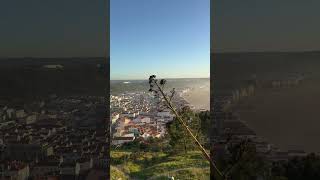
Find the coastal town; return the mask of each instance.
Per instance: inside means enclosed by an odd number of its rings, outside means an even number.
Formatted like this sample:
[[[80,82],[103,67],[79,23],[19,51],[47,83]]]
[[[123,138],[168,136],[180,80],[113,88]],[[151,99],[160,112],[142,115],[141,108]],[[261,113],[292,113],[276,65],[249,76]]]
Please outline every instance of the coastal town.
[[[154,138],[159,138],[163,137],[166,133],[166,124],[174,119],[174,116],[168,108],[161,107],[152,93],[142,92],[134,92],[130,93],[123,93],[119,95],[110,95],[111,120],[111,124],[112,145],[116,146],[120,146],[125,143],[134,141],[136,139],[143,141],[151,137]],[[172,100],[173,104],[175,104],[176,108],[179,109],[183,107],[188,106],[193,108],[182,96],[183,93],[186,93],[186,90],[180,90],[182,91],[177,91],[177,93]]]
[[[227,145],[227,139],[232,135],[231,143],[238,143],[245,139],[250,139],[254,144],[259,154],[272,162],[279,161],[287,161],[292,157],[305,156],[309,153],[298,149],[286,150],[282,150],[265,138],[257,135],[255,131],[249,127],[245,121],[240,118],[239,112],[237,112],[237,104],[250,96],[254,96],[255,92],[258,88],[273,89],[297,87],[305,79],[305,75],[295,74],[291,74],[286,76],[266,76],[257,80],[254,76],[249,80],[244,80],[244,84],[226,89],[221,92],[217,91],[214,97],[213,103],[214,116],[213,121],[212,138],[211,140],[214,145],[214,149],[217,154],[224,153]],[[156,138],[163,137],[166,133],[166,124],[174,119],[174,115],[166,108],[159,109],[159,105],[151,93],[141,92],[127,92],[116,95],[110,95],[110,106],[111,110],[110,114],[111,126],[112,145],[117,147],[129,142],[136,140],[144,141],[151,137]],[[183,98],[183,94],[188,92],[188,89],[182,89],[175,97],[174,103],[178,109],[185,106],[189,106],[195,111],[194,107]]]
[[[9,103],[1,102],[0,115],[0,178],[5,179],[56,179],[63,178],[94,179],[105,176],[109,152],[108,141],[108,132],[111,137],[111,145],[117,147],[136,140],[145,141],[151,138],[162,138],[167,133],[166,124],[174,120],[174,116],[168,108],[162,107],[151,92],[126,92],[110,96],[110,120],[106,113],[105,97],[85,96],[59,97],[54,94],[45,99],[14,106]],[[304,79],[303,75],[273,80],[252,80],[240,87],[218,92],[213,101],[214,116],[213,142],[216,153],[225,153],[229,133],[232,134],[232,142],[239,142],[244,139],[249,139],[254,143],[258,153],[271,161],[286,161],[292,157],[308,155],[305,151],[295,149],[283,151],[264,138],[257,135],[240,117],[236,110],[237,104],[246,98],[255,94],[256,89],[260,87],[273,89],[280,88],[287,88],[298,86]],[[182,97],[189,89],[177,90],[172,102],[178,110],[186,106],[196,111],[196,109]],[[110,121],[110,133],[108,126]]]
[[[49,98],[20,105],[8,105],[4,102],[1,102],[0,111],[0,175],[1,179],[19,180],[34,179],[98,179],[102,177],[106,177],[106,173],[105,169],[108,163],[108,148],[106,110],[105,100],[104,97],[85,96],[59,97],[53,94]]]

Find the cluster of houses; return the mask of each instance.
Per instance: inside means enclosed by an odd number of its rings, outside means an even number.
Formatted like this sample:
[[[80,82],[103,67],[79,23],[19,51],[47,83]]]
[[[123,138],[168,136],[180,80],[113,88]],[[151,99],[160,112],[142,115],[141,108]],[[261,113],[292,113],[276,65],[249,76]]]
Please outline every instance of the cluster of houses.
[[[100,97],[70,97],[60,98],[53,96],[45,100],[32,103],[18,107],[2,107],[0,111],[1,118],[0,125],[0,177],[3,179],[17,179],[21,180],[30,179],[65,179],[86,178],[91,171],[99,171],[106,176],[104,169],[107,165],[108,149],[107,129],[106,124],[107,120],[105,114],[106,109],[104,99]]]
[[[112,138],[112,144],[118,146],[128,142],[134,141],[135,139],[146,140],[151,137],[155,138],[159,138],[164,136],[166,132],[166,124],[174,119],[174,115],[168,109],[164,108],[159,109],[159,104],[157,104],[153,96],[148,93],[141,92],[139,93],[126,93],[119,96],[111,96],[111,116],[112,126],[111,130]],[[183,102],[179,101],[179,103],[175,103],[182,106]]]

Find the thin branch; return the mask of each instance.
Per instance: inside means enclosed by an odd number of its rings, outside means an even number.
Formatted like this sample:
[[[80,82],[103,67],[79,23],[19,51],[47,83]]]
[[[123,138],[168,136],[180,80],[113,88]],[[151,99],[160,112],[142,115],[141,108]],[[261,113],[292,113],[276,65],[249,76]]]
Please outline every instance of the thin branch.
[[[218,168],[205,149],[201,144],[194,134],[193,134],[191,130],[188,126],[182,119],[180,115],[178,114],[176,110],[171,103],[171,102],[168,98],[164,93],[162,89],[155,78],[155,75],[151,75],[153,76],[150,76],[149,81],[151,88],[153,87],[152,82],[156,85],[164,99],[170,110],[175,114],[176,118],[180,123],[186,130],[193,139],[198,147],[201,151],[206,159],[210,162],[211,166],[215,169],[219,176],[224,177],[222,173]]]

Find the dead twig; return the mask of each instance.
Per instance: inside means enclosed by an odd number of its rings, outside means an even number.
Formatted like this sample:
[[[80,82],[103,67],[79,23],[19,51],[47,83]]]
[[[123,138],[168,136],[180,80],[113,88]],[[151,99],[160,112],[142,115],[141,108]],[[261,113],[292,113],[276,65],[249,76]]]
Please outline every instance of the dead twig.
[[[159,97],[159,91],[162,96],[165,103],[169,109],[173,112],[176,117],[176,118],[188,133],[192,138],[197,146],[201,151],[206,159],[210,162],[211,165],[215,170],[219,176],[224,177],[223,173],[219,170],[215,163],[211,158],[209,154],[207,153],[206,149],[202,146],[200,142],[193,133],[192,131],[178,113],[175,108],[172,104],[171,101],[174,95],[174,91],[175,92],[173,89],[171,96],[169,98],[164,92],[164,86],[166,82],[165,80],[161,79],[159,84],[157,79],[155,75],[151,75],[149,79],[149,83],[150,87],[149,91],[155,93],[156,97]]]

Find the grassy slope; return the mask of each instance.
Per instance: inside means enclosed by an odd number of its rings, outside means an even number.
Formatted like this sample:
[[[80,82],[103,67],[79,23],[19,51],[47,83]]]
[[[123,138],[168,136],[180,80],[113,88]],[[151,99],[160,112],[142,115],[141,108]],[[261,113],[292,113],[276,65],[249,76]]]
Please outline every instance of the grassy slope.
[[[168,176],[173,176],[177,179],[195,179],[204,180],[209,179],[209,163],[204,160],[200,152],[196,151],[185,154],[177,155],[169,155],[162,153],[158,153],[144,152],[140,154],[135,157],[135,153],[128,151],[112,151],[111,154],[113,169],[111,172],[112,179],[119,179],[115,176],[119,177],[120,172],[123,172],[123,175],[130,177],[130,179],[140,180],[149,179],[157,180],[160,179],[167,179]],[[125,177],[121,178],[125,180]]]
[[[112,175],[111,180],[117,180],[122,179],[120,180],[125,180],[129,179],[123,172],[116,167],[112,166],[111,166],[110,170]]]

